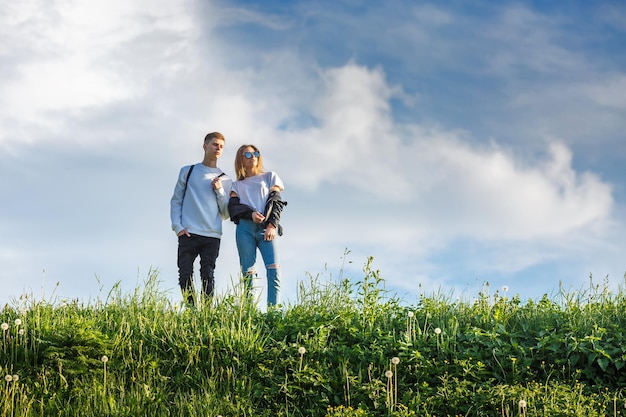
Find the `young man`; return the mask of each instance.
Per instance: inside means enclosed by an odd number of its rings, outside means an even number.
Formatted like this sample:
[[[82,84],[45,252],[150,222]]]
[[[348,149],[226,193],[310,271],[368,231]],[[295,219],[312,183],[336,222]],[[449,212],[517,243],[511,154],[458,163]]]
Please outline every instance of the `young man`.
[[[200,275],[202,283],[202,294],[206,299],[213,294],[215,282],[214,275],[215,265],[219,252],[222,229],[222,221],[229,218],[228,207],[228,198],[232,182],[216,165],[223,151],[225,139],[221,133],[213,132],[206,135],[203,146],[204,156],[202,163],[181,168],[170,204],[170,211],[172,228],[178,237],[178,255],[179,283],[184,297],[189,305],[194,305],[193,266],[196,258],[200,256]]]

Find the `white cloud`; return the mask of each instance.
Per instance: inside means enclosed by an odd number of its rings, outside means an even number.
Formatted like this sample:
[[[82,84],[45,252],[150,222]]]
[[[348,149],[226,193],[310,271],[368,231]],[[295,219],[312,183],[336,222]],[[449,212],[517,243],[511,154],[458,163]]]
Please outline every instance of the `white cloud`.
[[[604,78],[595,83],[582,84],[579,88],[583,96],[587,96],[591,101],[601,106],[606,107],[612,110],[623,111],[626,109],[626,73],[621,73],[619,74],[613,74]]]
[[[613,202],[611,186],[590,173],[577,173],[572,166],[572,151],[560,141],[549,142],[548,153],[542,160],[524,161],[495,144],[489,147],[474,146],[458,132],[424,128],[418,125],[396,126],[390,114],[390,103],[394,89],[387,84],[382,69],[372,70],[351,63],[324,73],[325,87],[315,102],[314,113],[319,126],[288,134],[285,140],[292,160],[287,174],[293,183],[313,188],[325,183],[335,183],[358,188],[378,199],[409,202],[419,209],[414,216],[427,224],[437,224],[437,233],[444,231],[451,238],[470,235],[482,239],[535,239],[561,236],[579,228],[606,221],[610,216]]]
[[[57,133],[65,129],[72,118],[87,110],[104,107],[142,96],[153,85],[147,82],[157,77],[163,80],[175,76],[181,69],[179,63],[186,52],[186,44],[195,36],[191,16],[187,11],[187,2],[144,2],[102,1],[71,2],[58,0],[53,2],[28,1],[10,3],[0,24],[9,37],[0,52],[7,68],[7,75],[0,83],[3,92],[0,103],[3,109],[0,143],[10,141],[40,141],[46,135],[33,135],[33,131],[45,130]]]
[[[554,143],[549,146],[550,155],[545,162],[519,164],[512,155],[497,147],[481,150],[459,141],[438,141],[429,146],[430,166],[437,166],[441,179],[436,179],[430,184],[431,190],[421,195],[437,207],[436,218],[461,233],[488,239],[523,239],[558,236],[597,221],[606,220],[610,214],[612,203],[611,188],[592,174],[577,174],[571,167],[571,151],[562,144]]]

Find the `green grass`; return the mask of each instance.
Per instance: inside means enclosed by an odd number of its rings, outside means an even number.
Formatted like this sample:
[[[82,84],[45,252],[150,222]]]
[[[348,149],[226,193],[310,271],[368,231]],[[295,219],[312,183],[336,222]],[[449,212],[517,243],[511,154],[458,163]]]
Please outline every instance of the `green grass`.
[[[143,287],[128,295],[114,287],[105,299],[91,303],[18,301],[0,311],[0,387],[5,391],[0,400],[0,416],[304,416],[308,417],[371,416],[617,416],[625,415],[626,364],[626,293],[620,289],[616,294],[606,291],[606,286],[592,285],[585,292],[559,293],[557,297],[525,302],[497,291],[493,296],[484,291],[473,301],[452,300],[440,294],[421,295],[417,305],[407,306],[384,289],[384,281],[369,258],[359,281],[341,280],[323,284],[315,277],[300,285],[296,303],[263,312],[237,289],[197,309],[182,309],[172,304],[167,294],[160,290],[157,273],[151,273]]]

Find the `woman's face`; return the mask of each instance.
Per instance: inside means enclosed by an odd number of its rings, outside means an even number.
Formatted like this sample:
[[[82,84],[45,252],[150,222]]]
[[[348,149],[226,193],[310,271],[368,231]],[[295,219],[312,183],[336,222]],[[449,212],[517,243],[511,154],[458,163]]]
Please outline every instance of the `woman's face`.
[[[253,147],[247,147],[242,150],[241,159],[242,157],[242,164],[245,170],[250,173],[255,172],[258,164],[258,160],[259,154]]]

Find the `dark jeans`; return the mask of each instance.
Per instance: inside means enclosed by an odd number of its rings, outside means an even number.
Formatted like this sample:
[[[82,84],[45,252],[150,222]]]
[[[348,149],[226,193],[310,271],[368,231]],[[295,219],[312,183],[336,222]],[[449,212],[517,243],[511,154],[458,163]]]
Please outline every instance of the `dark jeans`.
[[[202,283],[202,294],[206,297],[212,296],[214,289],[214,272],[217,258],[219,254],[220,242],[219,238],[201,236],[193,234],[189,237],[184,234],[178,237],[179,242],[178,249],[179,283],[184,296],[186,296],[187,302],[193,305],[195,292],[193,284],[193,267],[195,259],[200,255],[200,275]]]

